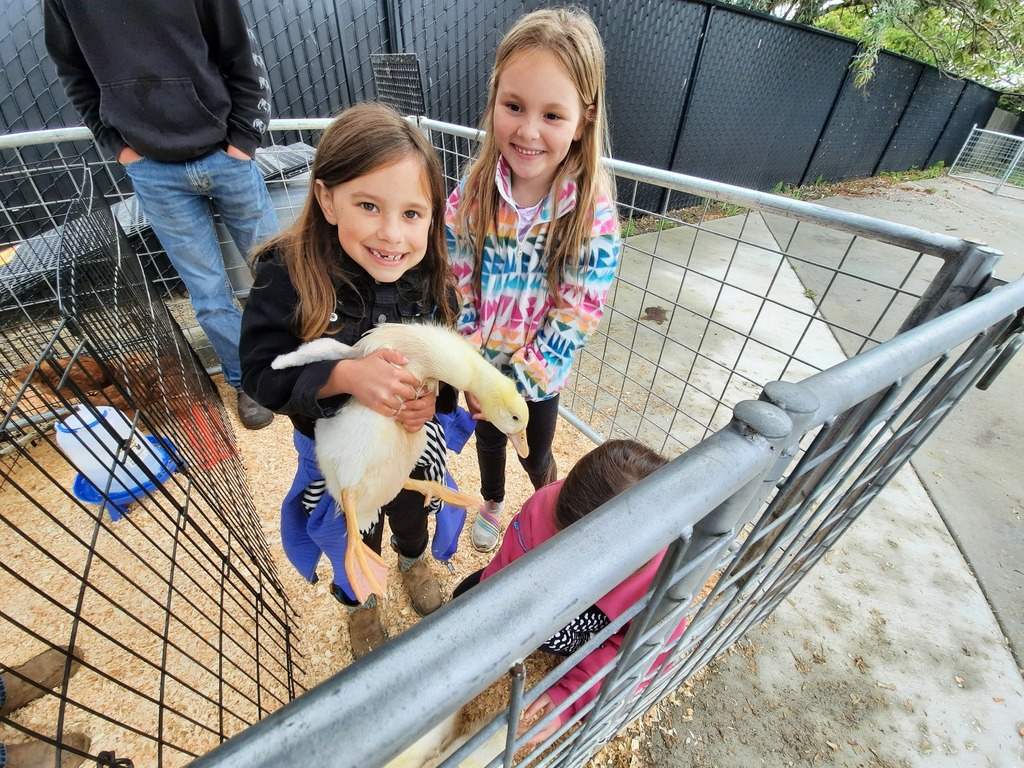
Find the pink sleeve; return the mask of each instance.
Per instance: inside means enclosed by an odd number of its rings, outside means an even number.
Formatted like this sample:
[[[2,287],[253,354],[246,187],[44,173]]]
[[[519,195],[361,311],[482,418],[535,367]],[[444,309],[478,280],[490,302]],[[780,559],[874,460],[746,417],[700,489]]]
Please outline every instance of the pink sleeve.
[[[503,536],[500,548],[489,564],[485,568],[480,579],[486,579],[521,557],[529,551],[555,535],[557,530],[554,521],[554,509],[563,481],[559,480],[536,491],[524,504],[521,510],[511,521]]]
[[[562,713],[561,722],[567,722],[597,696],[602,681],[591,680],[618,652],[628,627],[623,627],[600,646],[585,657],[578,664],[555,683],[547,692],[556,707],[576,691],[590,684],[590,688],[584,691],[579,698]]]

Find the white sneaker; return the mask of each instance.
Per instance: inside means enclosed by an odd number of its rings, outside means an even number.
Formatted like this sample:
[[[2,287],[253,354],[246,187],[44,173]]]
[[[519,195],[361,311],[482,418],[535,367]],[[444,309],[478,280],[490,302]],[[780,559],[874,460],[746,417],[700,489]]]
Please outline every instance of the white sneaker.
[[[472,531],[472,545],[477,551],[489,552],[495,549],[500,539],[501,527],[500,518],[504,508],[504,502],[485,501],[483,505],[478,508]]]

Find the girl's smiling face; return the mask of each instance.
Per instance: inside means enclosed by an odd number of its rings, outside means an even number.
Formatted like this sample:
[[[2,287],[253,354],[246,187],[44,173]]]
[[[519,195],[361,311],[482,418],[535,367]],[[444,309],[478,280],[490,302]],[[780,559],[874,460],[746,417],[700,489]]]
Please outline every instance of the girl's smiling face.
[[[513,57],[501,72],[497,85],[493,115],[493,130],[498,149],[510,166],[512,173],[512,194],[520,206],[534,206],[547,194],[562,162],[568,154],[573,142],[583,135],[583,110],[577,89],[555,55],[543,49],[532,49]]]
[[[316,197],[326,220],[337,228],[339,241],[346,254],[379,282],[392,283],[424,259],[429,239],[432,206],[423,166],[417,159],[410,157],[329,188],[320,180],[316,180]]]

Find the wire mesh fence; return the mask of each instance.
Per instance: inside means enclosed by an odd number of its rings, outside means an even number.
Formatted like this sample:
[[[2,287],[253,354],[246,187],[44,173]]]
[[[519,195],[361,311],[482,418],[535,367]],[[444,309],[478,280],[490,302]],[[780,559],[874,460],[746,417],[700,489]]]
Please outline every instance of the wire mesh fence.
[[[521,568],[505,569],[351,667],[195,763],[196,768],[275,765],[301,747],[309,760],[348,766],[387,765],[585,766],[624,725],[670,694],[751,629],[761,624],[860,516],[965,393],[1018,341],[1022,330],[1018,314],[1024,305],[1024,280],[1020,280],[796,383],[769,382],[758,401],[739,402],[729,424],[608,504],[528,553]],[[625,614],[558,665],[530,651],[664,548],[664,556],[650,588]],[[598,646],[615,641],[615,657],[591,673],[576,692],[517,736],[523,711]],[[476,696],[506,669],[509,673],[497,706],[482,707]],[[563,712],[565,723],[531,750],[524,744]],[[850,432],[838,415],[860,410],[865,418]],[[601,686],[598,695],[576,710],[572,706],[590,685]]]
[[[104,199],[94,194],[88,167],[65,163],[6,170],[23,176],[21,187],[51,194],[3,206],[32,237],[4,239],[0,272],[0,509],[4,555],[0,567],[0,629],[1,665],[12,667],[42,651],[73,648],[82,665],[64,680],[60,694],[47,690],[31,710],[3,716],[3,731],[70,748],[105,765],[181,765],[286,703],[295,694],[291,613],[264,539],[220,396],[144,273],[138,258]],[[74,733],[88,733],[96,750],[71,738]]]
[[[1024,137],[1017,136],[979,129],[975,125],[949,171],[949,175],[969,181],[995,194],[1024,199]]]
[[[788,199],[615,161],[625,249],[604,322],[580,359],[562,402],[568,418],[593,438],[634,437],[677,459],[668,470],[560,535],[516,573],[503,573],[419,623],[368,657],[250,728],[217,709],[250,692],[244,684],[204,701],[223,732],[194,715],[201,738],[181,747],[174,713],[200,695],[172,663],[185,646],[188,665],[202,667],[213,650],[200,640],[171,638],[168,672],[152,663],[147,672],[169,682],[160,690],[172,715],[154,725],[131,721],[132,737],[149,741],[169,764],[207,750],[225,734],[239,734],[196,762],[200,765],[278,765],[301,750],[307,761],[358,766],[382,765],[431,728],[445,741],[465,724],[463,707],[492,682],[506,687],[505,701],[474,720],[468,740],[445,764],[482,750],[490,764],[584,765],[601,745],[764,618],[834,543],[1020,329],[1014,319],[1024,288],[999,292],[997,308],[977,296],[999,255],[960,240]],[[83,368],[86,353],[103,364],[73,391],[58,402],[64,410],[109,379],[118,393],[146,390],[121,371],[121,349],[150,349],[140,342],[110,342],[125,327],[125,340],[145,335],[121,318],[89,336],[70,309],[52,309],[65,283],[44,269],[12,312],[24,314],[35,295],[71,340],[52,345],[68,362],[36,366],[55,375]],[[535,752],[514,755],[523,742],[505,739],[524,708],[596,646],[622,631],[620,654],[589,681],[601,691]],[[202,493],[189,470],[205,459],[186,427],[143,404],[131,424],[181,462],[143,503],[190,521],[205,501],[211,517],[228,499],[226,488]],[[662,549],[664,563],[650,590],[605,631],[561,664],[545,663],[529,652]],[[294,212],[308,189],[308,159],[327,120],[274,121],[274,146],[299,153],[267,180]],[[266,603],[278,605],[270,582],[260,582],[257,614],[224,610],[227,629],[276,646],[289,633],[286,606],[267,624]],[[421,120],[443,158],[450,189],[456,184],[478,136],[473,129]],[[185,544],[214,524],[166,524],[169,543],[156,547],[167,567],[192,563]],[[53,472],[19,486],[19,494],[38,499],[44,487],[79,509],[93,509],[71,497],[64,478]],[[245,517],[220,547],[238,543],[257,562],[266,557],[256,523]],[[89,532],[147,529],[135,509],[113,525],[94,510]],[[249,604],[235,579],[210,570],[209,594],[238,589],[225,605]],[[288,684],[258,675],[275,692],[256,695],[263,715],[288,698]],[[12,477],[44,447],[56,455],[56,439],[43,433],[8,470]],[[59,171],[77,178],[105,172],[69,152]],[[93,661],[70,679],[65,707],[77,709],[76,681],[97,673]],[[120,283],[105,273],[72,293],[86,296]],[[191,627],[201,626],[207,604],[196,598],[199,609],[178,601]],[[29,581],[21,564],[3,571],[25,591]],[[686,204],[663,212],[643,203],[672,197]],[[173,489],[185,481],[186,511],[175,506]],[[62,217],[34,227],[43,242]],[[941,329],[916,327],[937,316]],[[55,188],[41,172],[36,188]],[[967,319],[950,311],[966,302]],[[171,327],[177,350],[188,347]],[[119,673],[104,667],[114,687]],[[114,208],[127,198],[112,194]]]
[[[20,258],[24,261],[29,253],[53,251],[59,238],[52,210],[60,210],[81,194],[80,184],[88,182],[95,195],[105,201],[141,262],[145,274],[187,336],[208,371],[217,373],[220,364],[212,347],[198,327],[185,288],[151,228],[119,163],[99,158],[88,130],[80,128],[51,133],[47,132],[0,138],[0,153],[8,170],[0,172],[4,203],[0,212],[0,239],[5,243],[25,242]],[[313,150],[310,135],[295,128],[274,133],[275,143],[258,151],[257,160],[283,227],[295,219],[303,204]],[[215,210],[211,209],[228,277],[236,296],[244,299],[252,282],[249,268]],[[30,277],[10,271],[9,280],[44,280],[49,263],[44,260],[25,268]],[[47,200],[47,207],[40,209],[39,200]],[[303,121],[291,121],[294,126],[303,126]]]

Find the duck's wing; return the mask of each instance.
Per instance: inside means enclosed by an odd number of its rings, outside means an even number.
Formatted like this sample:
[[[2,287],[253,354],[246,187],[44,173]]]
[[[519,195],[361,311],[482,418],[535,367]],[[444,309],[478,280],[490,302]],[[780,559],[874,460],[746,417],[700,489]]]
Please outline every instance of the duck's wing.
[[[361,356],[355,348],[329,338],[320,338],[305,343],[292,352],[280,355],[272,362],[271,367],[276,370],[304,365],[315,362],[356,358]]]

